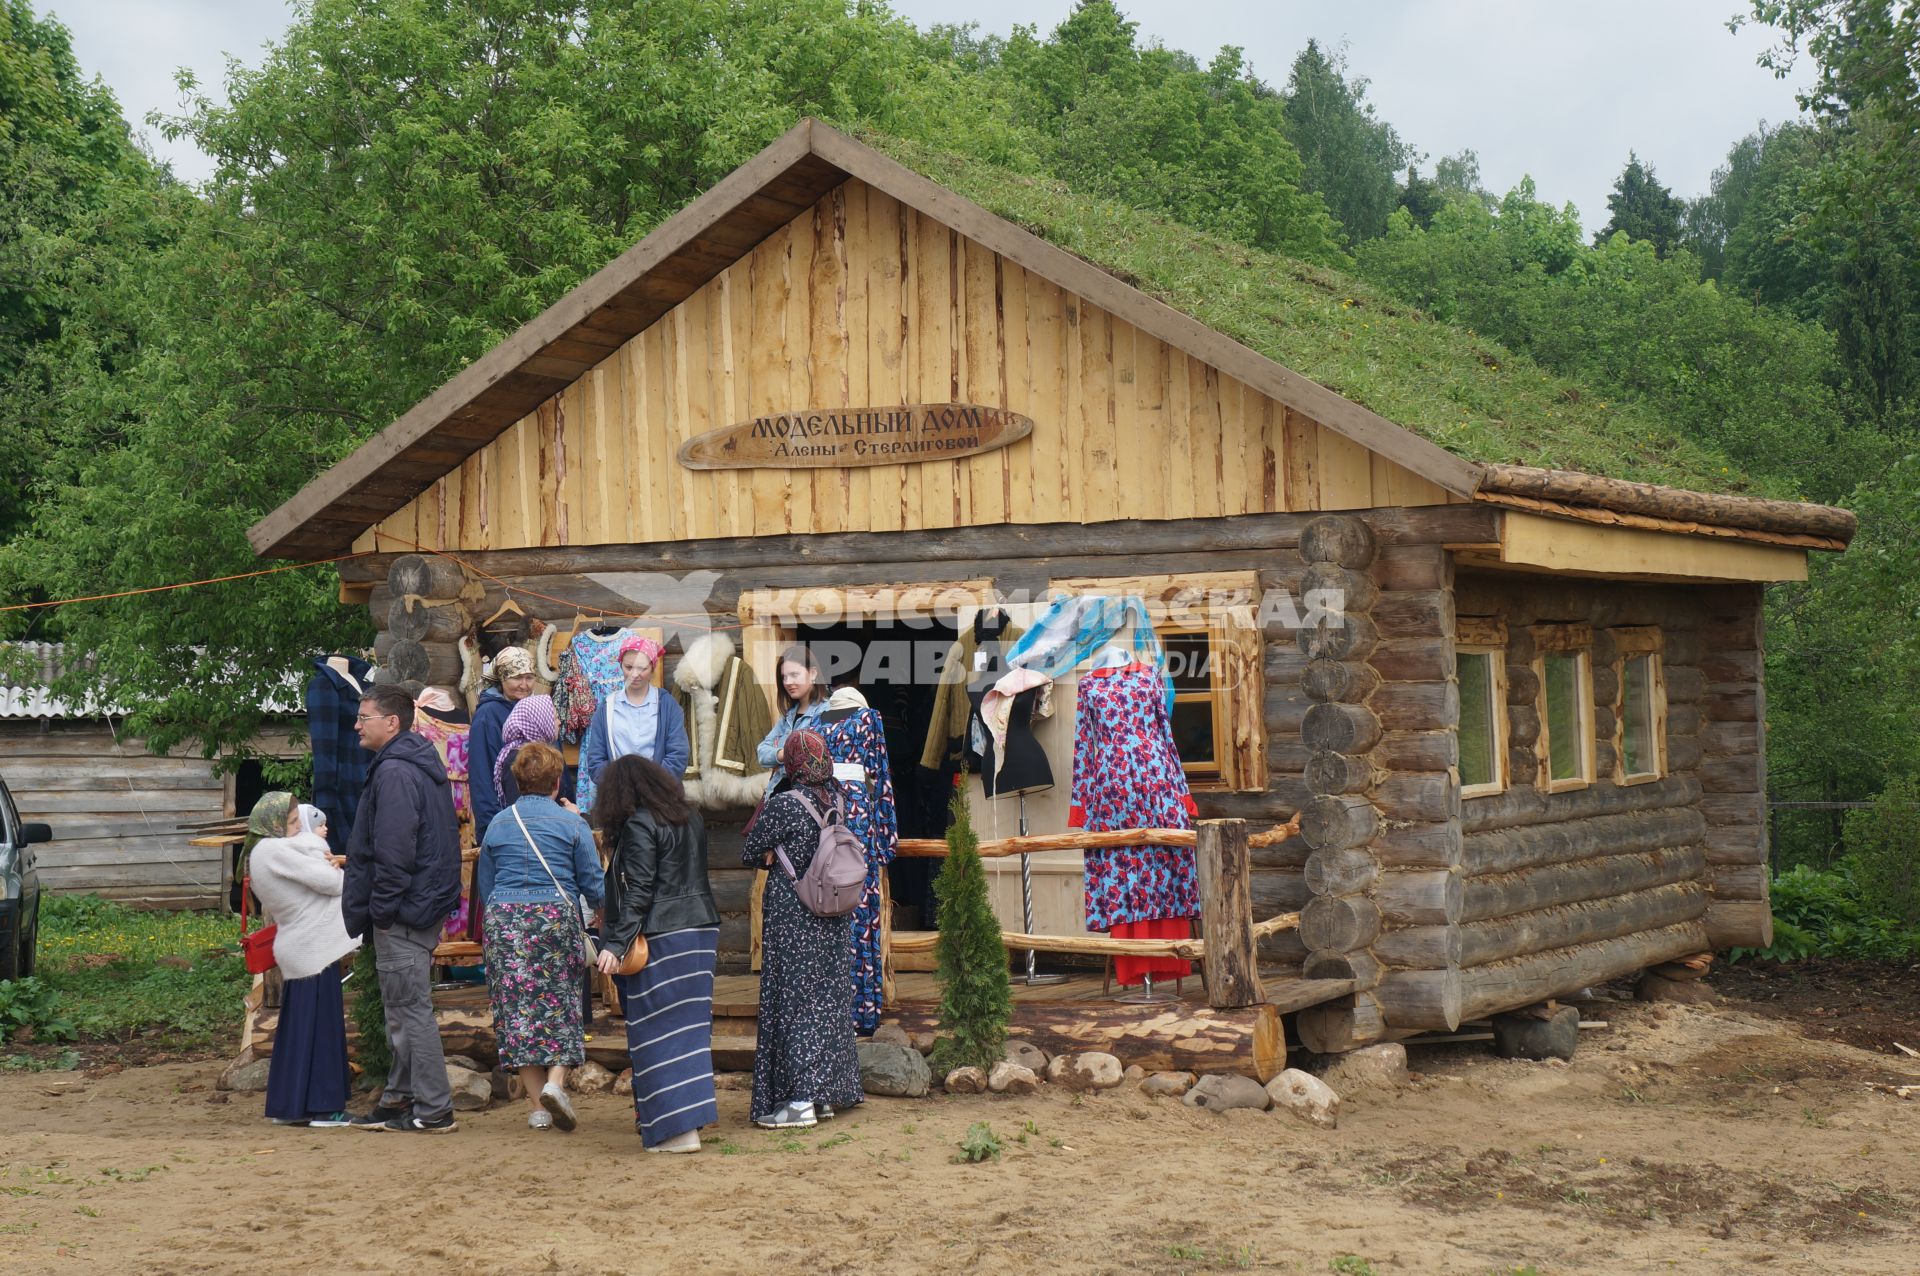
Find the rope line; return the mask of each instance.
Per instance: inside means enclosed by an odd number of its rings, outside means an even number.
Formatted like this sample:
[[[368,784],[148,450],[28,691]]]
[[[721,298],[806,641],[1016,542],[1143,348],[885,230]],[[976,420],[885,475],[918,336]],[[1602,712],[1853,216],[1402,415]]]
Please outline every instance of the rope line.
[[[75,604],[160,593],[218,583],[222,583],[305,569],[313,566],[328,565],[372,555],[378,551],[358,551],[329,558],[203,579],[86,596],[37,602],[9,604],[0,607],[0,612],[8,612],[52,608]]]

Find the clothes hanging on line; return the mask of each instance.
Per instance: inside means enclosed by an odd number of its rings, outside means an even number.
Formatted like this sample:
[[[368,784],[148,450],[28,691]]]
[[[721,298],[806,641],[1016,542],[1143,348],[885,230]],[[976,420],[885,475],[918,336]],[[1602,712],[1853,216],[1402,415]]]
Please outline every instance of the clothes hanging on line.
[[[973,705],[968,693],[974,682],[976,653],[985,647],[993,659],[996,674],[1004,668],[1004,653],[1024,632],[1019,626],[1009,623],[994,637],[983,638],[974,625],[963,626],[956,641],[949,647],[936,686],[933,715],[920,756],[919,765],[929,770],[940,770],[947,762],[959,759],[966,750]]]
[[[1058,679],[1115,640],[1131,648],[1138,660],[1160,673],[1167,710],[1170,714],[1175,692],[1160,643],[1144,602],[1137,596],[1076,595],[1059,598],[1007,654],[1007,663],[1013,667],[1031,669]]]

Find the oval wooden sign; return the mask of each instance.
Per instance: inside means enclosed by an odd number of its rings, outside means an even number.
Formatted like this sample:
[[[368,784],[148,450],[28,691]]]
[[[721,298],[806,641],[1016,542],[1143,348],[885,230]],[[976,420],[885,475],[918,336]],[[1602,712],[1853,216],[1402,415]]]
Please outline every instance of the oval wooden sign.
[[[901,406],[803,410],[766,416],[706,432],[684,442],[677,457],[685,467],[696,469],[751,468],[834,468],[956,459],[1000,448],[1027,437],[1035,426],[1031,418],[1005,409],[969,404],[918,404]]]

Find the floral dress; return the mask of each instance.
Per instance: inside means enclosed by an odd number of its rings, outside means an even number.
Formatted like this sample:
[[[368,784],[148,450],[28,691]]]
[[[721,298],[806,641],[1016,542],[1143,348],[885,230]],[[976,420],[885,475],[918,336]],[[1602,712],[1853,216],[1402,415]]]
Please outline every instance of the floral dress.
[[[766,1117],[788,1102],[811,1102],[843,1107],[862,1102],[852,1009],[851,949],[848,918],[823,918],[806,909],[777,860],[768,873],[762,897],[762,961],[750,1117]],[[768,799],[746,840],[741,862],[756,867],[775,846],[782,847],[796,874],[803,875],[817,850],[819,826],[792,792],[780,792]]]
[[[1137,828],[1191,829],[1196,810],[1172,736],[1162,675],[1150,666],[1137,663],[1083,674],[1079,684],[1072,780],[1070,826],[1095,831]],[[1135,923],[1195,917],[1199,912],[1193,849],[1146,846],[1085,851],[1085,913],[1088,930],[1105,931]]]
[[[830,709],[816,726],[835,764],[863,768],[865,782],[841,779],[847,825],[867,850],[867,876],[862,897],[852,916],[852,950],[853,1020],[859,1034],[870,1035],[877,1027],[883,1003],[881,937],[882,876],[898,851],[898,828],[894,789],[890,774],[884,722],[876,710],[860,707],[843,718]]]

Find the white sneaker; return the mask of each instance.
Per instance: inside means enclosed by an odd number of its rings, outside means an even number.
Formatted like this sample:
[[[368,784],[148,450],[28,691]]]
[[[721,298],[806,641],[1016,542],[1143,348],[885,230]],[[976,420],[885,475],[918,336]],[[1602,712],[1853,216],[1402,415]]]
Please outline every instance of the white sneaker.
[[[555,1125],[562,1131],[573,1131],[577,1126],[577,1118],[571,1102],[561,1087],[552,1082],[548,1082],[542,1087],[539,1097],[542,1107],[551,1114]]]
[[[527,1122],[529,1129],[537,1131],[553,1129],[554,1122],[553,1117],[547,1112],[543,1110],[529,1113]]]
[[[697,1153],[702,1149],[702,1143],[698,1131],[687,1131],[655,1145],[646,1147],[645,1151],[652,1153],[679,1154]]]
[[[818,1124],[813,1102],[787,1103],[767,1116],[755,1119],[755,1124],[765,1129],[810,1128]]]

